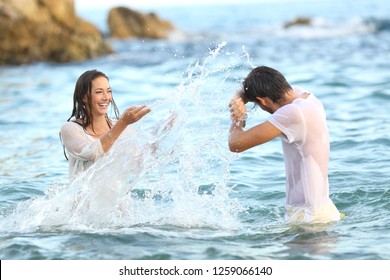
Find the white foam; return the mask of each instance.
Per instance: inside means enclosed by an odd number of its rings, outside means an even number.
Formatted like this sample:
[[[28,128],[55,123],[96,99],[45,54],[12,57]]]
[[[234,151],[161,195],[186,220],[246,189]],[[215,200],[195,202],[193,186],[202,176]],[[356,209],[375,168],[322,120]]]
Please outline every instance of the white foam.
[[[274,34],[284,37],[293,37],[305,39],[336,38],[345,36],[360,35],[370,34],[376,32],[376,28],[374,25],[367,22],[363,19],[358,17],[345,20],[331,20],[320,17],[312,18],[311,23],[304,25],[296,25],[289,28],[282,28]]]

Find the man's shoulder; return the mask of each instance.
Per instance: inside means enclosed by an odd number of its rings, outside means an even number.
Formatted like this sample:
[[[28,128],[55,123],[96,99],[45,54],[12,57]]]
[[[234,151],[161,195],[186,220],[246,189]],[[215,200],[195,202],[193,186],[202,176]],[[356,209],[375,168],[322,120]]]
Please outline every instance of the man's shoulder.
[[[295,114],[299,112],[300,110],[300,105],[295,102],[291,102],[293,103],[286,104],[281,107],[277,110],[276,110],[274,114],[279,114],[286,115]]]
[[[294,86],[291,86],[293,90],[296,94],[301,95],[307,94],[312,95],[312,92],[300,86],[292,85]]]
[[[268,121],[275,125],[276,123],[280,126],[285,127],[289,127],[292,125],[299,125],[303,123],[301,118],[303,118],[300,106],[294,103],[290,103],[281,107],[271,115],[268,119]]]

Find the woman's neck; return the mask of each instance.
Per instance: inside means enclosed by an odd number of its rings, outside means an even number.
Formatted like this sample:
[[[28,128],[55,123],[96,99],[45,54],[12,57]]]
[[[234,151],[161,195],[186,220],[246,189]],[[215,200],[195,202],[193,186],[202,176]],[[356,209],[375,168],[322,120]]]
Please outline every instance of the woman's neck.
[[[91,135],[95,137],[100,137],[106,133],[110,130],[110,127],[109,122],[106,116],[99,116],[98,118],[94,118],[91,124],[86,127],[87,132]]]

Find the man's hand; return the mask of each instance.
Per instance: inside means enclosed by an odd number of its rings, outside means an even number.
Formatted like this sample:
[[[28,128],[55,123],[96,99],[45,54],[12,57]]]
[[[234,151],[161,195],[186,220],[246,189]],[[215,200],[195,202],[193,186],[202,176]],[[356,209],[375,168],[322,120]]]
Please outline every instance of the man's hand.
[[[241,97],[240,96],[236,96],[238,97],[233,98],[229,104],[231,115],[231,119],[235,122],[240,122],[244,116],[246,112],[246,107]]]

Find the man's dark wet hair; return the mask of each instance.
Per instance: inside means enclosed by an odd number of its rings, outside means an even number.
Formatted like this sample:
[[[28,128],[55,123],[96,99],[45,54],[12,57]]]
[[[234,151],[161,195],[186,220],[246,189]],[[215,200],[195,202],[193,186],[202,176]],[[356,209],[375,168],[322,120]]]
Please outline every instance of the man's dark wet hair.
[[[245,79],[243,83],[243,95],[244,101],[258,103],[257,97],[267,97],[271,99],[274,103],[278,103],[279,101],[283,100],[284,96],[288,91],[292,91],[292,87],[287,81],[283,74],[276,70],[270,67],[265,66],[261,66],[253,69],[248,75]]]

